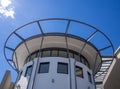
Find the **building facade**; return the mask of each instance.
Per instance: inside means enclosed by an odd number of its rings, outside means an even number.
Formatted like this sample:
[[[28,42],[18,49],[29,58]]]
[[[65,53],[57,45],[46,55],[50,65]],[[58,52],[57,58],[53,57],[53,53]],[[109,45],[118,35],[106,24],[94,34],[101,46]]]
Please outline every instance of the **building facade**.
[[[5,52],[5,56],[8,62],[18,73],[18,77],[16,81],[14,89],[40,89],[38,88],[45,89],[96,89],[96,84],[95,77],[98,77],[104,74],[104,71],[101,69],[102,67],[103,56],[109,54],[110,52],[111,57],[113,57],[114,49],[112,44],[108,37],[102,32],[96,28],[90,25],[83,22],[78,21],[69,19],[53,18],[49,18],[51,19],[46,19],[34,21],[24,25],[18,28],[12,33],[10,35],[7,39],[5,43],[4,52]],[[96,43],[99,42],[100,38],[97,36],[103,37],[102,39],[107,40],[106,44],[104,46],[104,42],[100,44]],[[11,52],[11,56],[6,54]],[[106,52],[107,49],[110,49],[110,51]],[[84,28],[84,32],[83,34],[83,30]]]

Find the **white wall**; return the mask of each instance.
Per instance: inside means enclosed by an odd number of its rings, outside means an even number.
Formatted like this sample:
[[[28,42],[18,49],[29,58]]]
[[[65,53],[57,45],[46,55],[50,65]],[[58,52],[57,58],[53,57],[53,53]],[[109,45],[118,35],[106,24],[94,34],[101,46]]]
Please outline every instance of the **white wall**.
[[[89,72],[92,76],[92,71],[87,67],[83,64],[74,60],[73,58],[70,58],[70,61],[68,58],[56,57],[43,57],[45,58],[40,58],[39,60],[38,67],[37,64],[37,57],[35,60],[28,63],[24,65],[23,70],[22,68],[23,72],[22,75],[16,85],[20,84],[19,85],[23,88],[20,89],[27,89],[28,86],[28,89],[32,89],[33,86],[33,89],[95,89],[93,78],[93,75],[92,78],[92,83],[90,83],[88,79],[88,75],[87,72]],[[57,73],[57,63],[59,62],[68,63],[68,74],[63,74]],[[41,62],[50,62],[49,73],[38,73],[39,63],[43,63]],[[75,74],[75,65],[82,67],[83,69],[84,78],[76,77]],[[28,78],[24,77],[27,66],[30,66],[28,65],[33,65],[33,68],[32,73],[30,78]],[[37,67],[37,71],[36,68],[36,66]],[[36,71],[36,75],[35,73]]]

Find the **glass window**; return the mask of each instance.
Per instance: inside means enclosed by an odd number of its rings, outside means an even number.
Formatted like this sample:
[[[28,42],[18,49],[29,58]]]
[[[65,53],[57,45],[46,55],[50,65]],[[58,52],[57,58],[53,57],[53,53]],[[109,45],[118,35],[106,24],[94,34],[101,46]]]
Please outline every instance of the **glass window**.
[[[58,55],[58,50],[52,50],[52,52],[51,56],[53,57],[57,57]]]
[[[48,73],[49,71],[49,62],[45,62],[47,63],[40,63],[38,73]]]
[[[89,69],[90,67],[88,61],[86,61],[86,65]]]
[[[42,57],[49,57],[50,55],[50,51],[49,50],[47,51],[43,51]]]
[[[66,63],[60,63],[59,61],[58,66],[57,72],[59,73],[68,74],[68,64]]]
[[[88,79],[91,84],[92,82],[91,74],[88,72],[87,71],[88,75]]]
[[[74,58],[78,61],[80,61],[80,56],[76,54],[74,54]]]
[[[32,72],[32,65],[31,65],[29,66],[28,66],[25,74],[25,78],[27,76],[30,76]]]
[[[76,76],[83,78],[83,69],[81,67],[77,66],[75,68],[75,72]]]
[[[73,53],[69,52],[70,59],[71,58],[73,58]]]
[[[81,57],[81,61],[84,65],[85,63],[85,59],[82,55]]]
[[[36,59],[36,54],[34,54],[30,57],[31,59],[32,61],[35,57]]]
[[[60,49],[59,54],[59,56],[62,57],[67,57],[67,52],[65,51],[61,51]]]
[[[88,61],[84,60],[84,64],[87,65],[87,62]]]

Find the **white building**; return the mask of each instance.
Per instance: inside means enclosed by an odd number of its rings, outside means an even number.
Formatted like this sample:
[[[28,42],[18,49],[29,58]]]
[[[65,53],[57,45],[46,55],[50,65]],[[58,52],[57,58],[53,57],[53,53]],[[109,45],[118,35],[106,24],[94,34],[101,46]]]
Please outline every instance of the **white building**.
[[[101,75],[105,74],[104,70],[108,71],[106,70],[110,67],[109,66],[105,66],[108,68],[101,69],[103,68],[102,62],[105,60],[103,60],[103,56],[105,56],[109,54],[113,59],[114,50],[113,46],[111,42],[107,36],[102,32],[96,28],[86,23],[74,20],[68,19],[53,18],[51,19],[47,19],[34,21],[22,26],[17,29],[12,33],[11,34],[6,41],[4,50],[5,54],[5,56],[9,64],[18,72],[18,76],[14,89],[96,89],[95,77],[100,78]],[[104,40],[106,44],[104,46],[104,42],[98,43],[96,42],[101,39],[105,39]],[[110,48],[109,52],[105,52]],[[98,36],[102,37],[104,38],[99,38]],[[85,34],[87,35],[83,36],[81,36]],[[84,30],[84,33],[81,31]],[[9,55],[7,54],[10,53]]]

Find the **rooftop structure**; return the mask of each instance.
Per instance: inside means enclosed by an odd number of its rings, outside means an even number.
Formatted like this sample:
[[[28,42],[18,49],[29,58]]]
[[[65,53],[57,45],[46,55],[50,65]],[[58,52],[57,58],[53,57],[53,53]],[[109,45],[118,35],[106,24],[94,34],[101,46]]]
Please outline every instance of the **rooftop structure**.
[[[83,89],[87,88],[90,89],[95,89],[95,81],[97,85],[98,84],[102,82],[105,76],[114,57],[114,48],[111,41],[110,40],[105,34],[98,29],[86,23],[75,20],[59,18],[52,18],[48,19],[44,19],[31,22],[22,26],[18,28],[12,33],[10,35],[7,39],[4,46],[4,52],[6,59],[13,69],[17,71],[19,74],[16,84],[16,88],[19,86],[25,89],[38,89],[38,87],[40,87],[46,89],[51,87],[54,89],[56,89],[56,87],[62,86],[65,84],[64,88],[67,89],[79,89],[81,85]],[[49,78],[53,84],[54,82],[56,85],[54,88],[51,83],[49,84],[48,82],[48,86],[47,88],[44,84],[48,81]],[[68,74],[68,77],[67,75],[63,76],[59,75],[59,73]],[[56,75],[55,68],[58,68],[57,73]],[[40,74],[38,73],[43,73],[44,72],[44,76]],[[48,73],[50,77],[45,77],[48,75],[46,73]],[[57,76],[53,78],[52,78],[52,75]],[[49,67],[50,65],[50,69],[45,69]],[[42,82],[40,81],[42,78],[43,80]],[[37,84],[38,81],[41,84]],[[57,65],[53,63],[57,63],[58,67]],[[94,82],[94,78],[96,79]],[[62,81],[66,81],[65,83]],[[47,71],[49,70],[50,72]],[[58,77],[59,79],[56,78]]]

